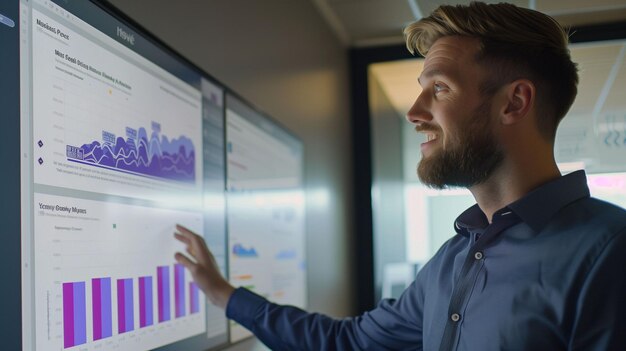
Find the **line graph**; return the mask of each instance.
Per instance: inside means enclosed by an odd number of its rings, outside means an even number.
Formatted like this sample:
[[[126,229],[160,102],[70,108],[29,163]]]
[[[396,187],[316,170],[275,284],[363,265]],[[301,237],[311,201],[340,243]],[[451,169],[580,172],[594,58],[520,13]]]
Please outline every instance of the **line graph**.
[[[75,34],[71,45],[63,50],[66,55],[76,57],[122,79],[127,86],[120,87],[82,69],[55,55],[56,42],[38,36],[38,56],[34,57],[33,92],[34,183],[103,194],[171,203],[172,196],[186,196],[185,206],[200,206],[203,174],[202,129],[202,102],[200,92],[164,72],[158,76],[145,71]]]
[[[93,165],[118,171],[168,180],[194,183],[196,179],[195,166],[195,148],[191,139],[183,135],[177,138],[170,139],[165,135],[161,135],[161,124],[153,121],[151,127],[152,131],[149,136],[145,128],[141,127],[137,129],[126,126],[125,131],[126,139],[109,131],[102,130],[102,141],[93,141],[80,146],[66,145],[66,157],[70,161]]]

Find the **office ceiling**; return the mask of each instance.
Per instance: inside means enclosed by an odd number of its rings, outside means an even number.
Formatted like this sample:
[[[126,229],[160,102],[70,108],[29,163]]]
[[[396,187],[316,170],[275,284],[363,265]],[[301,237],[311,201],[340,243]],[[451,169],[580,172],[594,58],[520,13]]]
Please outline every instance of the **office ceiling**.
[[[409,23],[429,14],[441,4],[466,4],[470,1],[450,0],[311,0],[319,10],[337,36],[346,46],[355,47],[364,47],[398,43],[403,41],[402,30]],[[523,7],[535,9],[553,16],[561,23],[566,26],[576,26],[615,21],[626,19],[626,0],[509,0],[507,1]],[[501,1],[486,0],[487,3],[496,3]]]
[[[348,47],[370,47],[403,43],[402,29],[408,24],[430,13],[442,4],[468,4],[470,1],[452,0],[312,0],[341,41]],[[607,110],[626,110],[624,99],[619,97],[626,92],[626,64],[625,60],[626,44],[623,42],[597,46],[587,49],[585,45],[576,45],[572,47],[572,59],[580,65],[580,80],[578,97],[570,112],[574,115],[598,114]],[[507,1],[523,7],[535,9],[555,17],[563,26],[570,27],[626,20],[626,0],[486,0],[487,4]],[[421,90],[416,80],[422,68],[421,59],[412,59],[370,65],[370,76],[377,80],[401,119],[408,110]]]

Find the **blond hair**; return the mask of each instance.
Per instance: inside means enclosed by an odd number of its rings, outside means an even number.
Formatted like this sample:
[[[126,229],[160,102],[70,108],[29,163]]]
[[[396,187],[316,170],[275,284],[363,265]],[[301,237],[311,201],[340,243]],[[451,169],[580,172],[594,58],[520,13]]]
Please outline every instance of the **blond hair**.
[[[540,117],[538,124],[544,136],[554,141],[557,125],[571,107],[577,93],[578,76],[576,64],[572,62],[568,47],[568,36],[565,30],[551,17],[536,11],[504,3],[490,5],[478,2],[473,2],[468,5],[449,6],[445,5],[439,7],[431,15],[411,24],[404,30],[407,47],[411,53],[419,52],[424,57],[436,40],[446,36],[465,36],[479,39],[481,46],[476,59],[478,63],[489,67],[490,76],[486,81],[481,83],[481,91],[486,94],[492,94],[501,86],[516,79],[525,78],[531,80],[536,87],[537,105]]]

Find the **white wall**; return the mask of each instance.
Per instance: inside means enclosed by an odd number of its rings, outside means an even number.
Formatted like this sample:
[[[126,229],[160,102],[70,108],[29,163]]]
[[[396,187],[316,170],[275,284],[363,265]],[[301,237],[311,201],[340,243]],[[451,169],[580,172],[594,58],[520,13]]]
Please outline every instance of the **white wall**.
[[[305,144],[305,178],[307,189],[307,224],[309,309],[340,317],[353,314],[353,285],[351,212],[351,145],[349,119],[348,51],[341,46],[311,2],[306,0],[220,0],[200,1],[144,0],[110,0],[113,4],[175,49],[283,124],[303,139]],[[259,347],[252,342],[247,342],[232,349],[243,350]]]

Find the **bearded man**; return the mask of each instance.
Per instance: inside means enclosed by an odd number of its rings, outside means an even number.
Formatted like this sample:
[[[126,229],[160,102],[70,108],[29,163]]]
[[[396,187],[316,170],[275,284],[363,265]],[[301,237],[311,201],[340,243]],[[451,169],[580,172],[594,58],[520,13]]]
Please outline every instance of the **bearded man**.
[[[376,309],[357,317],[339,320],[272,303],[243,288],[234,289],[221,275],[202,238],[179,225],[176,237],[185,243],[193,260],[179,253],[175,258],[186,266],[210,301],[226,310],[226,315],[252,331],[262,341],[273,350],[626,350],[626,317],[626,283],[626,211],[590,197],[584,170],[561,176],[554,159],[553,150],[557,126],[575,100],[578,80],[576,65],[570,60],[567,35],[554,19],[538,12],[508,4],[488,5],[474,2],[468,6],[443,6],[405,29],[408,49],[426,56],[419,82],[423,89],[406,117],[419,133],[427,133],[427,141],[421,145],[422,158],[417,171],[422,183],[438,188],[453,186],[469,188],[477,203],[461,214],[454,223],[457,234],[444,244],[399,298],[382,300]]]

